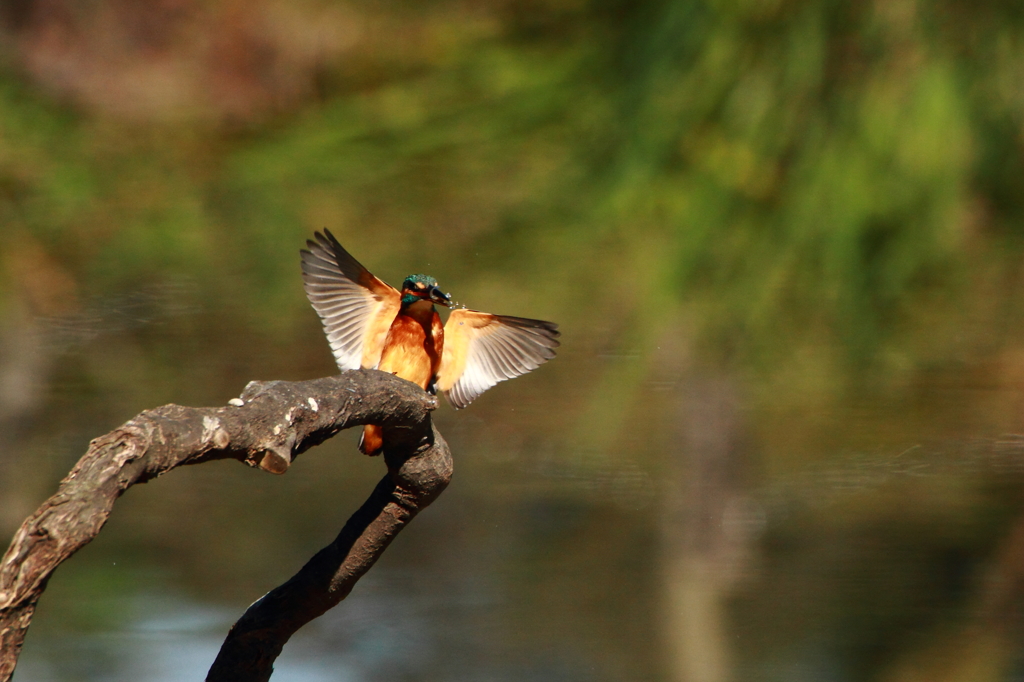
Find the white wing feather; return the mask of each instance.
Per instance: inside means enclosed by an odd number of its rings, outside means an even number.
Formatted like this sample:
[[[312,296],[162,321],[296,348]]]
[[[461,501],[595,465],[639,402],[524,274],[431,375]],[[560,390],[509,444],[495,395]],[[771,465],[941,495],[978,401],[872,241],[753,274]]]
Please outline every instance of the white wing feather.
[[[301,251],[304,287],[308,298],[322,321],[336,362],[341,369],[373,368],[378,364],[387,332],[400,307],[400,293],[371,274],[345,250],[326,228],[324,234],[316,233],[316,241],[307,241],[308,250]]]
[[[438,386],[456,409],[464,408],[489,388],[500,382],[529,372],[555,356],[554,348],[559,347],[557,325],[549,322],[524,318],[493,315],[476,311],[462,309],[453,311],[445,327],[444,353],[438,376]]]

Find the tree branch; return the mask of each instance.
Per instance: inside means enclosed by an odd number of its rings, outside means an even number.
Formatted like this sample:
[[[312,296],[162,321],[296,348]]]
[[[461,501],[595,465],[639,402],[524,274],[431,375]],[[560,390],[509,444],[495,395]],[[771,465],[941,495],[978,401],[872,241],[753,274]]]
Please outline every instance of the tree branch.
[[[332,544],[317,554],[296,576],[252,605],[231,631],[210,673],[209,680],[267,680],[284,643],[299,627],[338,603],[376,560],[397,533],[420,510],[435,499],[451,479],[451,461],[446,444],[433,427],[429,415],[438,403],[414,384],[375,370],[358,370],[335,377],[302,382],[250,382],[239,400],[223,408],[196,408],[168,405],[144,412],[117,429],[95,440],[50,499],[22,524],[0,564],[0,682],[10,680],[37,602],[58,565],[96,536],[108,518],[115,500],[134,484],[150,480],[179,466],[232,458],[274,473],[284,473],[297,455],[348,427],[375,422],[384,427],[388,473]]]

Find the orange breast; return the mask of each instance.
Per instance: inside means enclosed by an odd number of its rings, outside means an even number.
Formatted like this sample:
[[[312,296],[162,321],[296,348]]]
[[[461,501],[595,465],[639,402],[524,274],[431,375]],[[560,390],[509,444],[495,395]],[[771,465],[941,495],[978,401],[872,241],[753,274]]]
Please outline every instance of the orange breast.
[[[391,326],[387,336],[378,369],[391,373],[415,383],[426,390],[435,379],[440,364],[443,342],[443,330],[436,312],[431,305],[425,309],[418,309],[416,304],[398,314]]]

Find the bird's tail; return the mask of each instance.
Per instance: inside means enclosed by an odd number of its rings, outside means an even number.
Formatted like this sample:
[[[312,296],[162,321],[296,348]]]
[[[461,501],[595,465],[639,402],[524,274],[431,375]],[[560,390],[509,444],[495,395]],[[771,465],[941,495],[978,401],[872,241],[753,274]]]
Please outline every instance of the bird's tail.
[[[379,454],[383,445],[381,426],[368,424],[364,428],[359,444],[360,451],[369,456],[373,456]]]

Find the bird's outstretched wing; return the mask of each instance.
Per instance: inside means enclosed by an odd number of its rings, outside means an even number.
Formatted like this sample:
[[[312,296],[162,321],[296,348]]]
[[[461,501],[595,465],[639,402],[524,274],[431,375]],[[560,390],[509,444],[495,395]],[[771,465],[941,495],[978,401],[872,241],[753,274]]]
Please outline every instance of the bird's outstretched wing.
[[[400,308],[400,292],[374,276],[348,253],[326,228],[323,234],[316,232],[316,241],[307,240],[308,250],[301,250],[303,278],[306,294],[323,323],[336,362],[341,369],[375,368],[379,362],[387,333]]]
[[[554,348],[559,347],[557,325],[549,322],[523,318],[496,315],[465,309],[453,310],[444,328],[444,350],[436,384],[456,409],[464,408],[485,391],[499,382],[525,374],[555,356]]]

